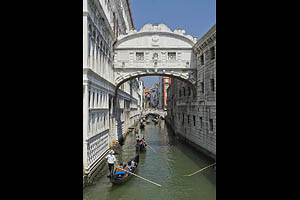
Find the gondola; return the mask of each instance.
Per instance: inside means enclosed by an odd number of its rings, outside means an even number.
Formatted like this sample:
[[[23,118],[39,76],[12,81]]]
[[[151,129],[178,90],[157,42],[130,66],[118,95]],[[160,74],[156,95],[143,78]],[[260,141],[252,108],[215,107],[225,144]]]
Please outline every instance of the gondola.
[[[142,151],[146,150],[146,146],[145,142],[142,142],[142,144],[138,143],[136,145],[136,150],[138,151]]]
[[[128,180],[133,175],[118,168],[117,167],[113,175],[110,180],[112,183],[113,184],[121,184]],[[134,168],[129,172],[134,173],[137,171],[139,163],[139,153],[132,159],[131,159],[127,162],[124,170],[128,171],[128,167],[127,166],[130,161],[131,163],[131,160],[134,160],[135,164],[136,163]]]
[[[145,128],[145,126],[143,122],[140,123],[140,128],[143,129]]]

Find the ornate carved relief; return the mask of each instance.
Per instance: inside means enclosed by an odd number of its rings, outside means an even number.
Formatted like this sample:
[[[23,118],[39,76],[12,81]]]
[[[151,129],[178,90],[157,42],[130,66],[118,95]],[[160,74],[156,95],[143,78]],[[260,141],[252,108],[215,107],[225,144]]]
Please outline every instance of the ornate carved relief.
[[[155,34],[155,35],[152,36],[152,41],[151,45],[153,46],[157,46],[158,48],[159,44],[159,36]]]

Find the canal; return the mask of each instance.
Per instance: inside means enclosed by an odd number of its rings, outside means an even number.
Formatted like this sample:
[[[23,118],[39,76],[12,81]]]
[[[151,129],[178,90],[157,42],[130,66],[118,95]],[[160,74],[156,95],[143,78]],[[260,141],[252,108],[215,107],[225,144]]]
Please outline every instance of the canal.
[[[201,172],[189,177],[184,175],[192,173],[211,164],[213,162],[195,150],[176,138],[168,128],[163,120],[158,124],[154,124],[149,118],[149,122],[141,132],[144,136],[147,143],[152,147],[141,153],[139,166],[136,174],[161,185],[162,188],[134,176],[122,185],[112,185],[106,175],[96,178],[92,184],[83,189],[83,199],[86,200],[170,200],[188,199],[195,200],[212,200],[216,199],[216,172],[211,167]],[[124,144],[118,149],[116,154],[117,162],[125,162],[136,155],[135,142],[135,133],[133,132],[126,137]]]

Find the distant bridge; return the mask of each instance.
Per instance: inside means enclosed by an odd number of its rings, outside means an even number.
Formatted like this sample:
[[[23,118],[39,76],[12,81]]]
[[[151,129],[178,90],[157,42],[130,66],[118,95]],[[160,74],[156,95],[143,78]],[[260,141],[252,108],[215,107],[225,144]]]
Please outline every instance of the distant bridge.
[[[144,111],[142,115],[145,116],[149,114],[152,114],[161,116],[165,118],[166,114],[167,116],[167,111],[162,110],[148,109]]]

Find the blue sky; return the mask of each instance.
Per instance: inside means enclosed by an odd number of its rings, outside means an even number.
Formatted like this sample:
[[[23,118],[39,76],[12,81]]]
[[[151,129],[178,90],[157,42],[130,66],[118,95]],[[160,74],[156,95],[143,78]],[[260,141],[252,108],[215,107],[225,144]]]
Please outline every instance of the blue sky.
[[[181,28],[185,30],[185,34],[195,36],[199,39],[216,23],[216,0],[130,0],[134,24],[137,31],[138,31],[146,24],[160,23],[165,24],[173,31],[178,28]],[[152,87],[153,83],[159,78],[151,76],[152,77],[143,77],[142,80],[144,79],[145,87]]]

